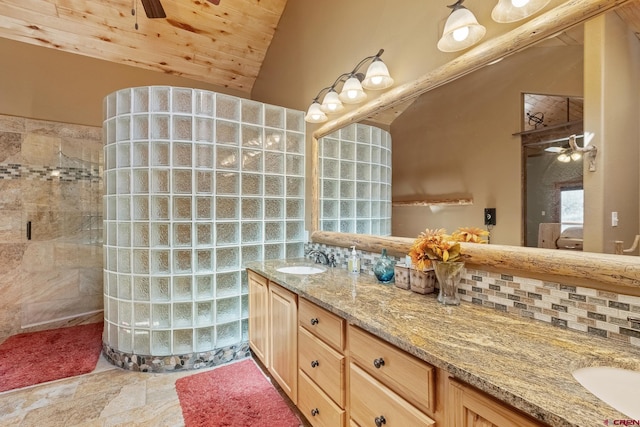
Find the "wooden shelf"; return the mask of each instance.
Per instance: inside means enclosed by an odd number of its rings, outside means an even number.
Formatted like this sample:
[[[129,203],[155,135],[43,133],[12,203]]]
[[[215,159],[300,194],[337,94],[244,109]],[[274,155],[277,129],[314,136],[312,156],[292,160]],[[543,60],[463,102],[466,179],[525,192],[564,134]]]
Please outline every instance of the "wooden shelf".
[[[443,198],[441,199],[415,200],[411,201],[393,201],[392,204],[393,207],[413,206],[454,206],[473,205],[473,198]]]

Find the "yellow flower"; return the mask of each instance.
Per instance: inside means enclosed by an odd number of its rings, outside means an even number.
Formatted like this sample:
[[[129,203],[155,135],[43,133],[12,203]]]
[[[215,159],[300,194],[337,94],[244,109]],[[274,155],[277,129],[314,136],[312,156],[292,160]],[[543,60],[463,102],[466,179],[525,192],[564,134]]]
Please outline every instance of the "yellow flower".
[[[452,234],[452,238],[457,241],[463,242],[482,243],[487,243],[487,240],[483,239],[483,237],[488,236],[489,232],[476,227],[461,227]]]
[[[432,259],[445,262],[451,262],[458,261],[464,256],[461,249],[460,242],[486,243],[488,242],[482,238],[489,235],[488,231],[472,227],[469,228],[460,228],[451,235],[446,234],[446,229],[427,229],[418,236],[411,247],[409,254],[416,268],[422,270],[430,268]]]

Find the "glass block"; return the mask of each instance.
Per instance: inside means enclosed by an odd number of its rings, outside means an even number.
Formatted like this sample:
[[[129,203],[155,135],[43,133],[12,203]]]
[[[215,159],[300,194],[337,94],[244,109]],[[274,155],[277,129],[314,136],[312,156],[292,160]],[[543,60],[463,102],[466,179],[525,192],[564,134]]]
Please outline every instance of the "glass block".
[[[124,274],[119,274],[117,284],[118,288],[117,295],[118,298],[130,300],[131,299],[132,291],[131,276]]]
[[[339,198],[338,187],[338,183],[341,181],[334,180],[325,179],[321,180],[322,184],[322,191],[321,198]]]
[[[117,240],[117,245],[125,247],[131,246],[131,225],[128,223],[117,223],[117,231],[118,235]]]
[[[150,301],[150,283],[148,277],[141,277],[137,276],[133,278],[133,291],[134,295],[133,296],[134,300],[139,301]]]
[[[134,343],[133,350],[134,353],[140,355],[150,355],[150,332],[145,330],[134,330],[134,335],[133,339]]]
[[[218,195],[225,194],[231,195],[235,195],[239,194],[239,174],[232,172],[216,172],[216,192]]]
[[[208,328],[198,328],[196,331],[196,351],[201,352],[206,352],[215,349],[215,327],[210,327]]]
[[[196,192],[201,193],[206,193],[210,194],[213,193],[213,171],[196,171]]]
[[[219,169],[224,169],[239,170],[239,150],[238,148],[222,146],[216,146],[216,167]]]
[[[114,169],[117,167],[116,156],[116,145],[110,145],[106,147],[105,148],[105,169]]]
[[[114,117],[117,113],[117,93],[111,93],[103,99],[103,108],[106,118]]]
[[[205,250],[196,250],[196,273],[202,274],[203,273],[213,272],[214,268],[213,267],[213,258],[212,254],[214,249],[207,249]]]
[[[169,193],[169,170],[152,169],[151,181],[152,193]]]
[[[148,197],[133,197],[133,220],[149,220],[149,201]]]
[[[239,262],[239,250],[236,246],[231,248],[218,248],[216,252],[216,261],[217,271],[221,271],[237,269],[240,267]]]
[[[286,197],[304,197],[305,193],[305,189],[304,178],[295,177],[291,177],[287,176],[286,179]]]
[[[372,147],[371,158],[371,162],[374,163],[378,163],[378,165],[381,161],[381,151],[379,147]]]
[[[265,129],[264,148],[267,150],[280,151],[280,152],[284,151],[284,146],[285,136],[283,131],[276,130],[270,129]]]
[[[131,249],[124,249],[120,248],[118,251],[118,273],[131,273]]]
[[[340,132],[340,139],[344,140],[355,141],[356,139],[356,124],[352,124],[341,129]]]
[[[381,194],[381,189],[380,191],[381,184],[377,183],[371,183],[370,187],[371,191],[371,200],[380,200]]]
[[[240,130],[238,123],[227,122],[220,120],[216,120],[216,136],[215,141],[219,144],[238,145],[240,140]]]
[[[363,162],[364,163],[369,164],[371,160],[371,148],[369,145],[363,144],[356,144],[356,158],[359,162]]]
[[[214,323],[214,302],[201,302],[196,304],[196,325],[200,326],[213,325]]]
[[[262,195],[262,175],[244,173],[242,176],[242,196],[246,195],[257,196]]]
[[[241,298],[241,318],[248,318],[249,312],[249,300],[248,295],[242,295]]]
[[[262,103],[246,99],[242,99],[241,104],[242,122],[263,125],[263,105]]]
[[[139,87],[137,88],[133,88],[133,112],[149,112],[149,87]]]
[[[326,231],[333,231],[337,232],[339,230],[338,223],[337,221],[333,220],[325,220],[321,221],[321,230]]]
[[[201,90],[195,90],[193,91],[195,114],[200,115],[210,116],[210,117],[214,115],[215,106],[214,101],[214,93],[209,91]]]
[[[152,220],[169,220],[169,196],[152,196],[151,199],[151,216]]]
[[[367,125],[357,124],[356,127],[356,139],[358,142],[369,143],[372,141],[372,127]]]
[[[170,245],[169,238],[169,223],[153,223],[150,225],[151,229],[151,235],[150,235],[152,247],[167,247]]]
[[[242,256],[242,265],[245,266],[249,262],[258,261],[262,261],[262,246],[244,246],[241,248]]]
[[[339,174],[340,168],[339,170],[340,165],[338,161],[329,159],[322,159],[322,178],[339,179]]]
[[[152,164],[154,166],[170,166],[170,144],[166,142],[152,142],[151,146]]]
[[[228,298],[220,299],[216,300],[216,323],[223,323],[235,320],[239,317],[240,311],[240,297],[232,297]]]
[[[293,110],[287,109],[286,112],[286,129],[291,131],[304,132],[305,130],[304,113],[300,111]]]
[[[133,251],[133,274],[149,274],[149,255],[148,250],[141,250],[137,249]]]
[[[192,113],[192,90],[183,88],[177,88],[173,87],[172,90],[172,112],[188,113]]]
[[[358,162],[356,165],[356,179],[360,181],[369,181],[371,176],[370,169],[371,169],[369,164],[362,163]]]
[[[116,118],[116,141],[129,141],[131,133],[130,130],[131,122],[129,116],[121,117]]]
[[[294,243],[296,242],[292,243],[288,243],[286,246],[286,257],[289,258],[298,258],[304,256],[304,244],[305,243],[301,242]]]
[[[130,169],[125,169],[121,170],[116,170],[116,185],[118,194],[129,194],[131,191],[131,186]]]
[[[189,116],[173,116],[173,131],[172,135],[174,140],[192,140],[192,118]]]
[[[290,199],[286,201],[286,217],[289,221],[289,219],[304,218],[304,200],[300,199]]]
[[[191,197],[185,197],[173,196],[173,219],[178,220],[188,220],[192,219],[191,210],[192,206],[192,202]]]
[[[265,185],[265,195],[270,196],[284,196],[284,176],[274,176],[268,175],[264,177]]]
[[[243,171],[261,172],[263,168],[263,152],[258,150],[248,150],[244,149],[242,152],[242,164],[241,166]]]
[[[171,331],[151,331],[151,353],[155,356],[162,356],[167,355],[167,356],[172,354],[171,347]]]
[[[173,354],[189,353],[193,352],[193,331],[190,329],[186,330],[175,330],[173,333]]]
[[[112,298],[108,298],[108,320],[112,322],[117,323],[118,319],[118,301]],[[105,308],[106,310],[106,305]]]
[[[112,271],[118,271],[117,262],[117,248],[112,248],[108,247],[107,250],[107,268]],[[110,289],[110,293],[111,295],[115,295],[115,293],[112,293],[113,289]],[[110,282],[111,285],[114,282]]]
[[[241,338],[242,342],[246,342],[249,338],[249,334],[248,319],[242,319],[241,322]]]
[[[188,143],[174,142],[172,147],[173,151],[172,166],[177,167],[192,167],[192,144]]]
[[[117,92],[117,96],[116,103],[117,101],[116,111],[118,115],[127,114],[131,112],[131,89],[123,89],[118,91]]]
[[[151,301],[158,302],[165,301],[169,301],[171,297],[170,294],[170,283],[171,279],[168,277],[150,277],[150,293]]]
[[[104,224],[104,228],[106,231],[106,240],[105,244],[107,245],[116,246],[117,244],[117,232],[118,228],[116,223],[110,222]],[[106,256],[106,251],[105,254]]]
[[[322,219],[333,219],[338,218],[338,201],[332,200],[322,200]]]
[[[105,325],[106,327],[105,335],[105,339],[107,339],[108,344],[115,348],[118,348],[118,329],[116,325],[107,322]],[[105,309],[106,311],[107,304],[105,304]]]
[[[252,148],[263,148],[263,143],[262,128],[243,124],[241,128],[242,134],[242,146]]]
[[[371,165],[370,169],[371,175],[371,181],[375,181],[379,182],[381,178],[381,167],[378,165]]]
[[[173,290],[172,297],[174,301],[183,301],[192,299],[192,276],[173,276]]]
[[[150,320],[151,316],[150,309],[150,305],[143,303],[134,303],[133,308],[134,306],[134,323],[135,327],[142,328],[150,328]]]
[[[139,194],[141,193],[146,195],[149,191],[149,174],[148,169],[133,169],[133,192]]]
[[[214,142],[214,120],[209,118],[204,118],[197,117],[195,120],[195,141]]]
[[[170,137],[170,115],[152,114],[151,117],[151,130],[150,128],[151,139],[160,140],[168,140]]]
[[[212,275],[205,275],[203,276],[198,276],[195,278],[197,286],[197,299],[210,299],[214,297],[214,290],[213,279]]]
[[[284,128],[284,117],[285,109],[281,107],[270,105],[264,105],[264,110],[265,126],[282,129]]]
[[[223,118],[238,121],[240,120],[240,99],[235,97],[230,96],[217,93],[216,96],[216,117]]]
[[[305,135],[301,133],[287,132],[286,137],[286,150],[288,153],[292,153],[304,155],[305,151]]]
[[[192,250],[173,250],[173,269],[174,273],[192,273]]]
[[[202,168],[206,168],[210,169],[213,168],[213,146],[206,144],[195,144],[195,167]]]
[[[251,219],[262,219],[263,215],[263,199],[242,198],[242,220]]]
[[[351,162],[340,162],[340,179],[343,180],[354,180],[355,178],[355,163]]]
[[[208,220],[212,219],[212,205],[213,197],[196,197],[196,220]]]
[[[370,213],[370,209],[371,205],[370,201],[357,201],[356,205],[357,213],[357,218],[367,218],[371,216]]]
[[[265,260],[283,259],[284,249],[282,244],[265,244],[264,248],[265,254]]]
[[[329,138],[325,137],[320,140],[320,154],[322,157],[329,158],[338,159],[339,155],[339,150],[340,144],[339,140]]]
[[[370,188],[370,183],[366,182],[357,182],[356,186],[357,190],[358,199],[363,199],[367,200],[371,199]]]
[[[359,218],[356,222],[356,233],[363,234],[370,234],[371,230],[370,225],[370,221],[368,220],[360,220]]]
[[[355,183],[351,181],[340,181],[340,197],[343,198],[354,198],[355,196]]]
[[[170,252],[167,250],[152,250],[150,254],[151,260],[151,274],[164,274],[171,273],[170,265],[169,261],[170,257]]]
[[[118,330],[118,350],[125,352],[131,352],[133,348],[132,343],[132,338],[131,329],[119,327]]]
[[[284,174],[284,154],[276,152],[265,152],[264,155],[265,162],[264,163],[264,168],[265,172],[275,174]]]
[[[170,87],[151,87],[151,111],[156,112],[166,112],[170,111]]]
[[[241,226],[242,244],[251,243],[256,243],[262,241],[262,227],[261,223],[242,221]]]
[[[174,223],[173,228],[173,246],[191,246],[192,242],[191,237],[191,223]]]
[[[124,326],[132,326],[132,303],[128,301],[118,301],[118,324]]]
[[[134,115],[133,118],[133,139],[140,140],[147,140],[149,137],[149,120],[148,115]]]
[[[340,145],[340,156],[341,160],[355,160],[355,144],[351,142],[346,141],[342,141]]]
[[[240,342],[241,330],[240,332],[239,321],[234,322],[221,325],[217,325],[216,330],[216,347],[219,348],[229,346]]]
[[[239,223],[217,223],[216,226],[216,245],[222,245],[239,244]]]
[[[282,199],[264,199],[265,207],[265,218],[273,219],[277,219],[284,218],[284,204]]]
[[[216,280],[216,297],[221,298],[240,295],[241,289],[241,282],[240,277],[238,272],[230,272],[226,273],[222,273],[217,275]]]
[[[340,223],[339,228],[339,232],[348,233],[355,233],[355,221],[353,220],[341,220]]]
[[[174,169],[172,172],[173,188],[173,192],[179,194],[190,194],[192,191],[192,175],[190,169]]]
[[[340,201],[340,217],[343,218],[355,218],[355,202],[353,201],[348,201],[342,200],[344,201]]]
[[[196,224],[196,229],[197,239],[196,241],[198,246],[208,246],[212,245],[213,241],[212,234],[212,224],[206,223],[208,224]]]
[[[216,197],[216,219],[220,220],[237,219],[239,218],[239,198],[232,198]]]
[[[274,242],[283,241],[284,233],[283,231],[284,227],[284,223],[280,222],[266,222],[265,225],[265,242]]]

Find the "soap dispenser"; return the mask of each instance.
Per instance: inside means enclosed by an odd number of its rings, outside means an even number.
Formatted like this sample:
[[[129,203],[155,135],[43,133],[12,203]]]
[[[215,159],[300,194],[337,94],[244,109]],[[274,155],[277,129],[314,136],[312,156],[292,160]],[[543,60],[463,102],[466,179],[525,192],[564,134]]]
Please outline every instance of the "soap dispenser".
[[[356,274],[356,275],[360,273],[360,259],[356,251],[356,246],[351,246],[352,250],[350,257],[348,259],[348,272],[351,274]]]

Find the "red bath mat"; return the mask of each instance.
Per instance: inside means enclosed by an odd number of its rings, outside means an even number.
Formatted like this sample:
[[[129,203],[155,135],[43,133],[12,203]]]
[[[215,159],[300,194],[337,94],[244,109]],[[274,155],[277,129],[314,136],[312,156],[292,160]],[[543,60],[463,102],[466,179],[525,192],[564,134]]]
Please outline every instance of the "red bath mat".
[[[220,367],[207,372],[184,377],[176,381],[176,387],[186,427],[297,427],[302,424],[271,383],[267,379],[251,358],[243,361]]]
[[[102,322],[89,324],[15,335],[10,337],[0,345],[0,392],[83,374],[93,371],[97,364],[102,347]]]

